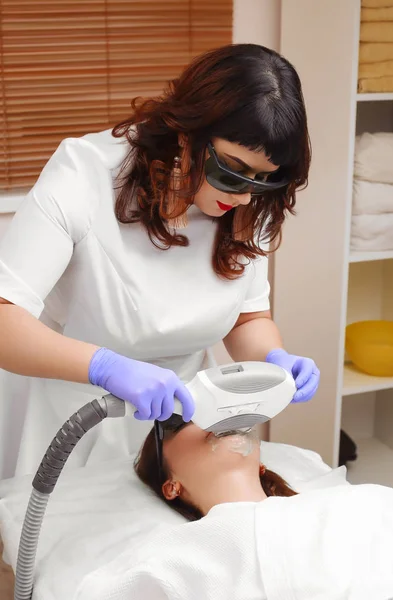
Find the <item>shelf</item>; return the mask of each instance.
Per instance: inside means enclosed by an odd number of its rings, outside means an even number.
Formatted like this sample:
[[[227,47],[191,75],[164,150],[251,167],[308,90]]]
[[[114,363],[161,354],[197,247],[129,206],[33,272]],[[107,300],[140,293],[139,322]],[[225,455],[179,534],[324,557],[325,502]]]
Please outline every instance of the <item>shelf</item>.
[[[349,262],[351,263],[366,262],[393,259],[393,250],[388,251],[373,251],[375,252],[369,251],[364,252],[362,251],[353,251],[350,253]]]
[[[393,487],[393,450],[375,438],[367,438],[369,439],[354,440],[357,446],[357,453],[358,457],[356,461],[347,463],[347,480],[352,484],[371,483]]]
[[[393,92],[389,92],[391,93],[358,93],[357,96],[357,100],[358,102],[369,101],[392,101],[393,99]]]
[[[393,377],[376,377],[365,374],[358,370],[352,364],[344,364],[344,371],[342,395],[345,396],[393,388]]]

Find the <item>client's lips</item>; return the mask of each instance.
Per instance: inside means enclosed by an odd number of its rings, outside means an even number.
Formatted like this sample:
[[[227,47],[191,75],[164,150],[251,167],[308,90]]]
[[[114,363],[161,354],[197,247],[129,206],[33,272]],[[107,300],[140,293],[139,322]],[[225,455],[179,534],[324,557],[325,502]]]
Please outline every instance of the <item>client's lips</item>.
[[[228,211],[232,209],[234,207],[231,205],[227,205],[218,201],[217,200],[217,204],[221,210],[226,211]]]

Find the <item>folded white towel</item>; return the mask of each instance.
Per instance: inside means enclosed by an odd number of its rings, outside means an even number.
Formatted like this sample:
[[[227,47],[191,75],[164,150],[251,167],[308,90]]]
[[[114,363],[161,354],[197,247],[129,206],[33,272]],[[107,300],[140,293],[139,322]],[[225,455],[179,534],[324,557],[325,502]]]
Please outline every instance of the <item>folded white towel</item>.
[[[393,184],[378,183],[374,182],[359,180],[355,178],[353,184],[353,206],[352,215],[360,215],[365,214],[372,215],[388,213],[393,213]]]
[[[365,214],[361,215],[355,215],[352,217],[351,240],[351,247],[353,250],[372,251],[382,251],[393,250],[393,213],[388,214],[370,215]]]
[[[356,138],[354,174],[356,178],[376,182],[393,184],[393,133],[384,132],[372,133],[364,133]]]
[[[126,551],[113,561],[87,576],[77,592],[76,600],[254,600],[386,600],[393,595],[393,489],[376,485],[340,486],[308,492],[289,498],[269,498],[259,503],[247,502],[222,504],[214,507],[204,519],[162,532],[139,548]]]

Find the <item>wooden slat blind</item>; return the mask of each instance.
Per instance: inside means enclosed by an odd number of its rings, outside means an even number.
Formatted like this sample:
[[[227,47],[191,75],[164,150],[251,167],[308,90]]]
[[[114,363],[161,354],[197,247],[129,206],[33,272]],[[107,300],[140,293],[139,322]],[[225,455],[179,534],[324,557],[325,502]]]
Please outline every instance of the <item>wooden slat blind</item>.
[[[0,97],[1,141],[0,190],[27,188],[33,184],[43,166],[60,141],[66,136],[76,136],[110,127],[128,115],[131,98],[140,95],[154,95],[160,93],[168,80],[176,77],[192,57],[202,52],[232,42],[232,0],[116,0],[0,0]]]

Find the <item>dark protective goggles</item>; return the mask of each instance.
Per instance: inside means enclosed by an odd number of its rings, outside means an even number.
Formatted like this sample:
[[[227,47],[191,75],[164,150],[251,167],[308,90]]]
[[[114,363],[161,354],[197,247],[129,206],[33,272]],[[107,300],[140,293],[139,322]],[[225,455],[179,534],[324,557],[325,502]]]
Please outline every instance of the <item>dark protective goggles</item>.
[[[159,476],[160,483],[164,483],[163,464],[163,441],[174,435],[184,427],[188,423],[185,423],[180,415],[174,414],[164,422],[155,421],[154,426],[156,449],[158,466]]]
[[[291,181],[284,177],[281,168],[267,175],[266,173],[256,175],[255,179],[250,178],[234,171],[224,164],[219,160],[212,144],[208,143],[207,147],[210,155],[205,164],[205,175],[207,180],[210,185],[220,191],[232,194],[241,194],[250,193],[254,195],[262,194],[270,190],[275,190],[286,186]]]

